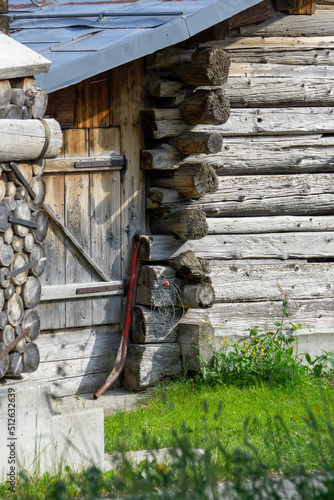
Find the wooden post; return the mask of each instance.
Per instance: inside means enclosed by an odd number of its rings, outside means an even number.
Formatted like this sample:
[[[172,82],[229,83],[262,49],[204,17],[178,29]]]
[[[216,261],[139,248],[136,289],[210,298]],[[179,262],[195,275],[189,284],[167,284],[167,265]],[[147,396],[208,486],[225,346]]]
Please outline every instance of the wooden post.
[[[214,334],[214,329],[210,323],[201,323],[185,324],[179,323],[177,330],[177,342],[179,343],[181,350],[181,356],[183,369],[190,371],[198,372],[200,368],[200,363],[199,356],[203,357],[205,361],[209,361],[212,355],[212,350],[210,346],[213,342]]]
[[[289,13],[292,14],[306,15],[307,14],[309,15],[314,14],[315,10],[315,4],[316,4],[315,0],[296,0],[295,5],[295,7],[289,10]]]

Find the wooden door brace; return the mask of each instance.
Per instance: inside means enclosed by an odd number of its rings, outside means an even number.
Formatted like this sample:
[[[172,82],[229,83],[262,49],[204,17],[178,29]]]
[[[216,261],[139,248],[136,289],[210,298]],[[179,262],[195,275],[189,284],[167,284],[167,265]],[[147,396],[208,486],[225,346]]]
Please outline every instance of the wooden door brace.
[[[66,227],[57,216],[49,206],[44,202],[42,207],[47,214],[50,220],[59,228],[64,235],[72,244],[75,248],[85,260],[91,267],[104,281],[109,282],[110,279],[93,259],[89,255]]]

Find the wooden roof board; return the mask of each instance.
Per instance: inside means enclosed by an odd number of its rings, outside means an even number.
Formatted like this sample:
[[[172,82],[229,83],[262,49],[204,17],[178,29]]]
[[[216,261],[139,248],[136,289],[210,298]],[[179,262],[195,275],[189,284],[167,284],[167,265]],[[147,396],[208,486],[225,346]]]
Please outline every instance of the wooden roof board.
[[[49,60],[13,39],[6,35],[0,32],[0,51],[1,55],[0,60],[0,79],[4,80],[6,79],[30,76],[48,72],[51,63]]]

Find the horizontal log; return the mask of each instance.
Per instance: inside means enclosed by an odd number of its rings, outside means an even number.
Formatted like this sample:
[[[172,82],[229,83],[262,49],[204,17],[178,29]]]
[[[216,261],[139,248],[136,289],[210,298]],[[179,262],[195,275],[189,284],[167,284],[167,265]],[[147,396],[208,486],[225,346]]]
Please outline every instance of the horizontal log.
[[[230,119],[224,124],[216,126],[204,125],[196,126],[195,131],[218,132],[225,136],[256,135],[273,135],[327,133],[333,133],[334,129],[334,112],[332,107],[298,107],[291,108],[281,108],[231,109]],[[162,137],[168,132],[166,125],[170,122],[161,120],[155,122],[157,127],[155,134]]]
[[[46,139],[46,131],[42,122],[38,120],[0,120],[1,149],[0,156],[0,161],[15,161],[35,159],[39,157],[43,150]],[[43,156],[44,158],[56,158],[60,152],[62,144],[62,133],[59,125],[54,119],[47,119],[46,122],[50,129],[51,135],[50,143]]]
[[[258,36],[267,36],[265,37],[273,36],[277,37],[292,36],[296,37],[311,36],[317,36],[321,35],[334,36],[333,15],[325,10],[317,9],[312,17],[306,16],[293,17],[286,14],[277,13],[277,16],[274,22],[270,23],[263,27],[259,26],[255,34]]]
[[[209,235],[197,241],[189,241],[185,243],[164,235],[149,236],[143,239],[141,247],[141,258],[152,261],[166,260],[174,258],[181,253],[188,250],[193,250],[198,257],[209,259],[218,259],[222,260],[239,259],[279,259],[283,260],[290,259],[329,259],[334,257],[334,232],[316,232],[274,233],[254,235]]]
[[[181,278],[192,280],[193,279],[199,279],[207,277],[210,272],[210,263],[206,259],[198,258],[193,251],[189,251],[182,253],[170,261],[170,264],[175,271],[177,276]]]
[[[230,337],[233,343],[233,338],[248,336],[251,328],[257,328],[261,333],[268,330],[276,331],[277,327],[273,324],[272,319],[280,320],[282,316],[282,300],[277,301],[226,303],[215,304],[212,308],[205,311],[193,309],[188,310],[181,323],[191,323],[200,321],[201,319],[210,321],[215,330],[215,337]],[[316,335],[331,334],[331,339],[334,332],[334,298],[329,299],[307,300],[298,300],[290,299],[288,307],[289,317],[285,324],[284,330],[289,334],[294,333],[289,321],[295,324],[301,323],[303,328],[298,331],[298,335],[305,335],[309,337]],[[327,344],[327,350],[331,350],[331,344]]]
[[[212,46],[219,47],[224,50],[232,51],[236,51],[244,49],[250,49],[253,51],[259,49],[265,51],[273,49],[279,49],[287,51],[311,50],[317,48],[324,48],[329,49],[334,48],[334,37],[329,35],[321,36],[318,35],[314,37],[306,37],[302,36],[300,37],[265,37],[259,36],[247,37],[231,38],[217,42],[213,42]]]
[[[154,309],[137,305],[133,306],[132,319],[132,343],[153,343],[176,342],[177,332],[177,325],[182,316],[182,312],[180,309],[172,308]]]
[[[158,174],[160,175],[151,175],[151,183],[153,187],[170,188],[177,190],[182,195],[188,198],[198,198],[204,195],[204,194],[214,192],[218,187],[218,178],[214,169],[205,163],[191,163],[183,162],[170,176]]]
[[[285,78],[259,77],[255,78],[235,77],[230,78],[223,88],[230,103],[231,107],[259,107],[282,106],[332,106],[334,102],[334,90],[333,92],[334,79],[312,78],[302,79],[298,77],[295,78],[291,76],[289,79]]]
[[[288,108],[270,108],[242,109],[232,108],[230,114],[229,120],[223,125],[198,125],[191,129],[195,132],[219,133],[225,136],[258,135],[288,135],[333,133],[334,127],[334,118],[333,108],[329,107],[299,107]],[[190,130],[190,126],[186,124],[182,118],[180,111],[176,109],[151,109],[143,111],[145,118],[145,129],[148,137],[156,139],[160,139],[166,137],[174,137],[182,133]]]
[[[249,234],[289,232],[330,231],[334,231],[334,217],[330,215],[328,216],[286,216],[252,217],[245,217],[207,218],[207,221],[209,229],[208,234]]]
[[[211,283],[203,282],[198,283],[189,284],[182,287],[178,305],[186,309],[193,308],[208,308],[212,306],[215,299],[215,294],[214,289]]]
[[[333,202],[334,184],[333,174],[302,174],[296,175],[231,176],[219,177],[219,187],[217,191],[203,195],[199,200],[187,201],[185,205],[182,201],[176,199],[172,202],[162,200],[159,207],[174,210],[181,210],[185,206],[189,209],[193,208],[202,210],[210,217],[229,217],[265,215],[299,215],[303,214],[316,215],[330,215]]]
[[[333,43],[334,37],[329,36],[303,37],[258,37],[254,37],[231,38],[227,40],[213,42],[209,45],[217,46],[225,50],[230,54],[231,62],[260,63],[283,64],[310,65],[333,65]]]
[[[199,322],[195,322],[192,324],[187,324],[179,323],[177,330],[177,341],[180,346],[181,352],[182,365],[184,370],[199,372],[200,367],[200,361],[199,357],[203,358],[205,361],[209,361],[212,355],[212,350],[211,346],[215,335],[214,329],[210,323]]]
[[[215,292],[216,302],[278,301],[282,300],[282,290],[288,294],[289,299],[303,299],[308,300],[333,297],[334,281],[334,263],[300,263],[256,264],[240,263],[226,264],[220,263],[216,266],[212,265],[212,271],[210,275]]]
[[[208,230],[205,213],[200,210],[188,209],[190,210],[174,211],[169,211],[162,214],[156,213],[150,217],[150,225],[152,233],[173,234],[182,240],[186,240],[203,238],[207,233]]]
[[[226,122],[230,115],[230,108],[229,101],[222,89],[217,89],[213,91],[202,89],[200,89],[187,96],[180,104],[179,107],[182,115],[186,123],[193,125],[204,124],[218,125]]]
[[[180,346],[177,344],[165,343],[163,344],[142,344],[130,344],[128,348],[128,353],[124,369],[124,384],[126,389],[133,390],[139,390],[154,385],[161,380],[167,377],[171,377],[180,374],[182,370],[180,354]]]
[[[195,158],[198,160],[205,159],[210,165],[214,167],[218,175],[229,175],[287,173],[293,173],[334,171],[334,136],[324,136],[320,135],[278,136],[224,137],[222,152],[218,154]]]
[[[172,67],[170,71],[170,76],[187,84],[195,86],[208,85],[221,85],[225,83],[227,79],[230,63],[230,59],[227,53],[219,48],[204,47],[206,48],[197,48],[191,56],[190,62],[186,62]]]
[[[314,78],[318,79],[325,78],[334,78],[334,66],[318,65],[307,65],[285,64],[260,63],[236,62],[231,62],[230,73],[229,78],[239,77],[250,78],[264,77],[279,78],[289,78],[298,76],[302,79]]]
[[[304,214],[315,215],[330,215],[334,199],[334,174],[301,174],[297,175],[282,175],[276,176],[272,175],[254,176],[231,176],[219,177],[219,189],[213,193],[208,193],[199,200],[192,200],[189,206],[203,210],[209,217],[272,215],[300,215]],[[175,210],[182,210],[182,204],[178,203],[171,206]]]
[[[213,154],[217,153],[221,151],[222,145],[222,136],[217,133],[198,133],[188,132],[181,135],[171,140],[171,144],[177,148],[179,152],[186,155],[202,153],[209,154],[209,153]]]
[[[175,169],[179,167],[179,163],[186,157],[176,149],[168,145],[164,145],[164,149],[148,150],[141,150],[141,168],[144,170],[158,170]]]

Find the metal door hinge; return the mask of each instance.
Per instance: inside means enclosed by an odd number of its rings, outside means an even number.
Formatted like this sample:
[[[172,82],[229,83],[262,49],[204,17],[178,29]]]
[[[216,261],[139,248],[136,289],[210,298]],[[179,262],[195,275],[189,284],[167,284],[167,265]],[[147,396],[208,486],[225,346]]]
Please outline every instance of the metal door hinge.
[[[127,160],[125,155],[111,155],[110,158],[101,160],[94,159],[90,160],[78,161],[73,164],[76,169],[85,169],[89,168],[96,169],[117,170],[123,173],[127,170]]]

